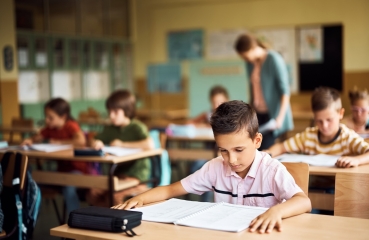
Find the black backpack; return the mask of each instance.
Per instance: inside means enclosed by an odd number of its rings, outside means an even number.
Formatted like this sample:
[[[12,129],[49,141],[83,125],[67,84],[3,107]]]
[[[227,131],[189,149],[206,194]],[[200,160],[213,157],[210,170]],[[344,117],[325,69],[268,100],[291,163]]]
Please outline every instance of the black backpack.
[[[39,211],[41,202],[41,193],[39,188],[35,181],[32,178],[31,173],[27,170],[24,182],[24,186],[21,191],[21,183],[20,179],[22,168],[22,161],[23,157],[21,153],[5,152],[0,163],[2,176],[0,186],[1,206],[2,214],[0,211],[0,226],[6,233],[7,239],[22,240],[32,239],[33,232]],[[11,187],[3,184],[4,182],[7,170],[12,171],[10,163],[14,160],[14,168]]]

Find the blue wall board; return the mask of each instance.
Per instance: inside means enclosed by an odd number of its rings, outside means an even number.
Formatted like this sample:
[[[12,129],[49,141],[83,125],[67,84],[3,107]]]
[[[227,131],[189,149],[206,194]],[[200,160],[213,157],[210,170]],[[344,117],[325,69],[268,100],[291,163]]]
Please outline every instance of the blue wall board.
[[[181,65],[178,63],[166,63],[164,64],[149,64],[148,69],[147,67],[148,84],[147,84],[149,92],[158,92],[177,93],[182,91],[181,74]]]
[[[204,49],[203,45],[203,41],[204,31],[199,29],[195,30],[179,31],[169,32],[167,36],[167,43],[168,59],[173,60],[202,59]]]
[[[249,82],[246,71],[245,63],[240,60],[235,61],[196,61],[190,62],[189,71],[189,93],[188,102],[190,116],[193,117],[205,111],[209,111],[211,107],[209,99],[209,93],[211,88],[216,85],[221,85],[226,88],[229,94],[230,100],[242,100],[248,103],[249,99]]]

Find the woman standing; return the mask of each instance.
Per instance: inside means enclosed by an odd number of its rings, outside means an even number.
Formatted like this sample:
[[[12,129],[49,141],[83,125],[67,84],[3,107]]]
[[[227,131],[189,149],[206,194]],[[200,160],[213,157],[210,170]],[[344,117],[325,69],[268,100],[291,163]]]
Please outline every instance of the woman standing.
[[[281,55],[275,51],[268,49],[264,46],[254,37],[248,34],[240,35],[235,44],[235,49],[241,58],[246,61],[246,67],[249,74],[251,88],[252,104],[256,110],[259,123],[259,130],[263,129],[263,140],[259,150],[263,150],[268,148],[274,144],[276,138],[289,130],[293,129],[293,124],[292,115],[290,107],[290,91],[287,67]]]

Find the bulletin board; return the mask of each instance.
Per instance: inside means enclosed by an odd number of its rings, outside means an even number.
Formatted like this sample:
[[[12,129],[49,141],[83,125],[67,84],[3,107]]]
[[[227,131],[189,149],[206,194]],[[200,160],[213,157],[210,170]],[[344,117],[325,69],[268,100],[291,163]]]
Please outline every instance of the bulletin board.
[[[300,91],[311,91],[320,86],[325,86],[334,88],[340,91],[343,89],[343,27],[340,23],[336,25],[307,26],[298,28],[297,33],[299,44],[299,79]]]
[[[211,107],[209,99],[209,93],[211,88],[216,85],[220,85],[226,88],[229,94],[230,100],[242,100],[248,103],[249,99],[249,84],[248,76],[244,62],[240,60],[234,60],[230,61],[192,61],[189,65],[189,92],[188,90],[189,112],[190,116],[193,117],[205,111],[209,111]]]
[[[178,93],[182,91],[181,72],[181,65],[178,63],[161,63],[159,64],[149,64],[147,68],[148,84],[147,83],[148,92],[159,92],[174,93]]]
[[[197,59],[201,59],[203,56],[203,38],[204,32],[200,29],[193,29],[195,30],[173,31],[168,33],[167,38],[167,44],[168,58],[171,60],[178,60]]]

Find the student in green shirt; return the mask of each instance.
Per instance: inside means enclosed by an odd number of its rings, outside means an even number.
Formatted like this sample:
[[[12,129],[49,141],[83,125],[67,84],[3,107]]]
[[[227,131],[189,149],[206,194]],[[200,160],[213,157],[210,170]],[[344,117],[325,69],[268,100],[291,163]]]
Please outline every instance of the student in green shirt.
[[[106,102],[106,107],[109,113],[109,117],[112,124],[104,127],[103,131],[95,136],[95,138],[90,143],[93,148],[100,149],[104,147],[105,145],[129,148],[140,148],[146,150],[154,148],[154,144],[149,135],[147,127],[143,123],[136,119],[134,119],[135,115],[135,107],[136,103],[134,95],[129,90],[117,90],[110,95]],[[144,181],[149,179],[150,175],[150,162],[148,158],[140,159],[141,160],[131,161],[119,165],[114,173],[121,179],[135,179],[139,181]],[[89,203],[93,205],[103,205],[107,206],[106,192],[93,188],[87,198]],[[142,184],[137,187],[122,191],[115,194],[114,204],[122,203],[125,197],[147,190],[146,184]]]

